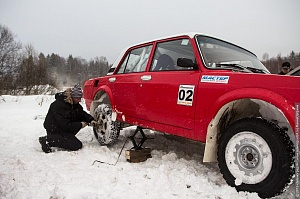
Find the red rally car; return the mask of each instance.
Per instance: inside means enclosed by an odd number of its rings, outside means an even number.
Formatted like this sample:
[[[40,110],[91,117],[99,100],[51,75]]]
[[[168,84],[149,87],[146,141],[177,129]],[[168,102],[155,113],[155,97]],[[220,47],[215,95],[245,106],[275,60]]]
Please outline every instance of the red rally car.
[[[87,80],[84,85],[84,98],[88,109],[97,120],[99,125],[94,127],[94,133],[100,144],[105,145],[112,145],[118,138],[120,130],[124,125],[134,125],[167,133],[206,143],[203,162],[209,162],[218,161],[221,173],[228,184],[234,187],[239,191],[257,192],[260,197],[270,197],[280,194],[292,183],[295,170],[295,148],[297,141],[295,134],[295,108],[300,99],[300,78],[295,76],[282,76],[271,74],[253,53],[236,45],[207,35],[196,33],[188,33],[154,40],[138,44],[125,49],[117,59],[112,68],[112,72],[106,76]]]

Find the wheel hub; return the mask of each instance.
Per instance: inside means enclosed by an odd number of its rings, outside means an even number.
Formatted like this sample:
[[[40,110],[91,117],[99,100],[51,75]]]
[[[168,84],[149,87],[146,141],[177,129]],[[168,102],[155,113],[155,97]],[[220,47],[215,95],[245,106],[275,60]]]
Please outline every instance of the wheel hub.
[[[108,122],[104,114],[101,114],[98,120],[98,122],[97,131],[103,135],[105,134],[107,127],[107,122]]]
[[[236,134],[230,138],[227,144],[225,151],[225,158],[227,167],[230,172],[235,178],[240,180],[244,183],[249,184],[255,184],[260,182],[264,180],[269,174],[271,170],[272,166],[272,153],[270,148],[267,142],[259,135],[253,132],[249,131],[243,131]]]
[[[105,105],[101,106],[100,109],[95,110],[95,116],[97,120],[97,123],[94,128],[98,135],[98,136],[102,137],[104,136],[107,129],[108,124],[108,120],[107,115],[109,114],[110,108]]]
[[[245,172],[245,175],[249,175],[248,176],[252,175],[254,176],[263,172],[264,168],[263,164],[262,159],[264,156],[263,152],[260,146],[256,141],[256,139],[249,139],[245,138],[240,141],[240,144],[236,144],[235,149],[236,149],[234,153],[235,159],[235,164],[237,164],[239,168],[239,170]]]

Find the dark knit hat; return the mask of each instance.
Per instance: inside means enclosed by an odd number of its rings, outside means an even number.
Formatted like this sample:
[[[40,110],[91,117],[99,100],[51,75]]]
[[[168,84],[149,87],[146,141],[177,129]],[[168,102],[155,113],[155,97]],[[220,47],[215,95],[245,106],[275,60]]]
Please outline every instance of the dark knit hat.
[[[290,68],[290,63],[289,62],[285,62],[282,64],[282,68]]]
[[[79,85],[75,85],[71,90],[71,94],[72,98],[82,98],[82,94],[83,95],[81,87]]]

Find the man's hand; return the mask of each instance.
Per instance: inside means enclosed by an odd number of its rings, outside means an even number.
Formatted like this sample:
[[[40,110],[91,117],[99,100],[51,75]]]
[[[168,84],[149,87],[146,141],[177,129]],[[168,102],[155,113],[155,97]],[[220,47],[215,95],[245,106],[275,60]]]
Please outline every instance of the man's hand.
[[[87,123],[85,122],[81,122],[82,126],[83,129],[85,126],[87,126]]]

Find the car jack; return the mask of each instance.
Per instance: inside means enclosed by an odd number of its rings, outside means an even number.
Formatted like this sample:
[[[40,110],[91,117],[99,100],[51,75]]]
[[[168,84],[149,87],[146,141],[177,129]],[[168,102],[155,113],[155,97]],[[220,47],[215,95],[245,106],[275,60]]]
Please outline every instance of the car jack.
[[[130,150],[126,150],[125,153],[126,158],[128,162],[134,163],[143,162],[152,157],[151,154],[151,148],[144,148],[142,147],[146,140],[150,138],[147,138],[144,133],[142,127],[140,127],[138,126],[133,134],[133,135],[128,137],[131,141],[133,145],[133,146]],[[142,136],[142,138],[138,144],[135,140],[135,137],[139,131]]]

